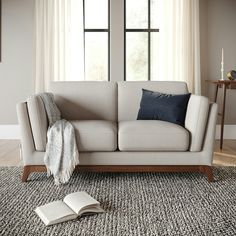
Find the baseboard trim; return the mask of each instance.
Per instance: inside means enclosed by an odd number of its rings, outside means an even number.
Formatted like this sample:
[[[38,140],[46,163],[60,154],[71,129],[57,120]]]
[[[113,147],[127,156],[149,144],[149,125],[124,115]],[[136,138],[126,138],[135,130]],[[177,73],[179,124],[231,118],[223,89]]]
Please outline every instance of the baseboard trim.
[[[236,125],[225,125],[224,128],[224,139],[236,139]],[[221,126],[219,125],[217,125],[216,130],[216,139],[220,139],[220,130]]]
[[[19,125],[0,125],[0,139],[12,139],[12,140],[16,139],[20,139],[20,132]],[[224,139],[236,139],[236,125],[225,125],[224,130]],[[220,125],[217,125],[216,130],[216,139],[219,139],[220,137]]]
[[[20,132],[19,125],[0,125],[0,139],[7,139],[11,140],[20,139]]]

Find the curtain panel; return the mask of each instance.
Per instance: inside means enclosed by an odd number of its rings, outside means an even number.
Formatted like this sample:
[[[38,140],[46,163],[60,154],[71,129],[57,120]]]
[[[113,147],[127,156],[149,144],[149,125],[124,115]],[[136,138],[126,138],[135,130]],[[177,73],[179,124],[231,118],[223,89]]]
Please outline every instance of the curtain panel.
[[[82,0],[36,0],[36,56],[36,75],[35,90],[37,93],[47,91],[51,81],[82,80],[83,78],[84,68],[83,63],[84,59],[83,32],[83,4]]]
[[[189,90],[193,93],[201,95],[200,57],[200,44],[199,21],[199,0],[160,0],[159,13],[160,34],[159,47],[159,73],[158,80],[170,80],[183,81],[187,82]]]

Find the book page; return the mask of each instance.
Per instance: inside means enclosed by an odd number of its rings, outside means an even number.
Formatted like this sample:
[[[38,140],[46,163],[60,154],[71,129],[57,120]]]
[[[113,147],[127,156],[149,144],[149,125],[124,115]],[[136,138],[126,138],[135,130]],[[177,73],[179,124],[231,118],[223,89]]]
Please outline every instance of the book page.
[[[80,209],[79,215],[83,215],[82,214],[86,213],[86,215],[96,213],[104,213],[105,211],[99,206],[89,206],[91,207],[86,207],[81,210]]]
[[[50,225],[70,220],[77,218],[77,214],[71,209],[62,201],[55,201],[39,207],[37,207],[35,211],[46,225]]]
[[[85,192],[76,192],[68,195],[64,198],[64,202],[76,213],[79,215],[80,215],[80,211],[85,208],[88,209],[89,209],[89,207],[99,206],[100,205],[98,201],[97,201]]]

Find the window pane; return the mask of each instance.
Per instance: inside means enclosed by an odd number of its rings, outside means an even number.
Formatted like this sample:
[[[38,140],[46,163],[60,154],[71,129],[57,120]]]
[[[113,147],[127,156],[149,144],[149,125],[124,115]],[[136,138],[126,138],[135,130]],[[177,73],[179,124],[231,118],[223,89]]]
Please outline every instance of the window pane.
[[[159,29],[158,14],[159,8],[159,4],[157,4],[161,1],[159,0],[151,0],[151,28],[155,29]]]
[[[108,33],[106,32],[86,32],[85,35],[85,80],[96,81],[103,80],[107,81],[108,79]]]
[[[151,33],[151,80],[158,80],[158,76],[159,66],[158,60],[159,44],[159,33],[155,32]]]
[[[126,0],[126,28],[142,28],[140,29],[148,28],[148,0]]]
[[[85,6],[85,29],[108,29],[108,0],[84,0]]]
[[[70,11],[71,15],[70,30],[70,37],[67,38],[70,40],[68,45],[69,45],[66,55],[69,56],[69,59],[66,59],[67,63],[65,68],[68,68],[68,78],[65,79],[69,80],[78,81],[78,80],[83,81],[84,79],[84,35],[83,14],[83,3],[82,1],[78,1],[74,0],[76,1],[71,1]]]
[[[135,81],[148,80],[148,33],[144,32],[127,32],[126,35],[126,80],[129,81]]]

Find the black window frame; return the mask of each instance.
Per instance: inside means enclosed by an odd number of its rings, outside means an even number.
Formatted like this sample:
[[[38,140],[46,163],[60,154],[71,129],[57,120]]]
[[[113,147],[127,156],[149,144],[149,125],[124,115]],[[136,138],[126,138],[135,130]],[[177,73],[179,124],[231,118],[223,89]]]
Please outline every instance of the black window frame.
[[[106,29],[86,29],[85,26],[85,1],[87,0],[83,0],[83,20],[84,36],[84,75],[85,73],[85,42],[86,44],[85,39],[85,33],[88,32],[107,32],[108,34],[108,81],[110,81],[110,0],[106,0],[108,1],[108,28]]]
[[[144,29],[138,28],[126,28],[126,0],[124,0],[124,79],[126,82],[126,33],[129,32],[147,32],[148,34],[148,80],[146,81],[150,81],[151,79],[151,33],[154,32],[159,32],[160,30],[155,28],[151,28],[151,0],[147,0],[148,2],[148,28]]]

